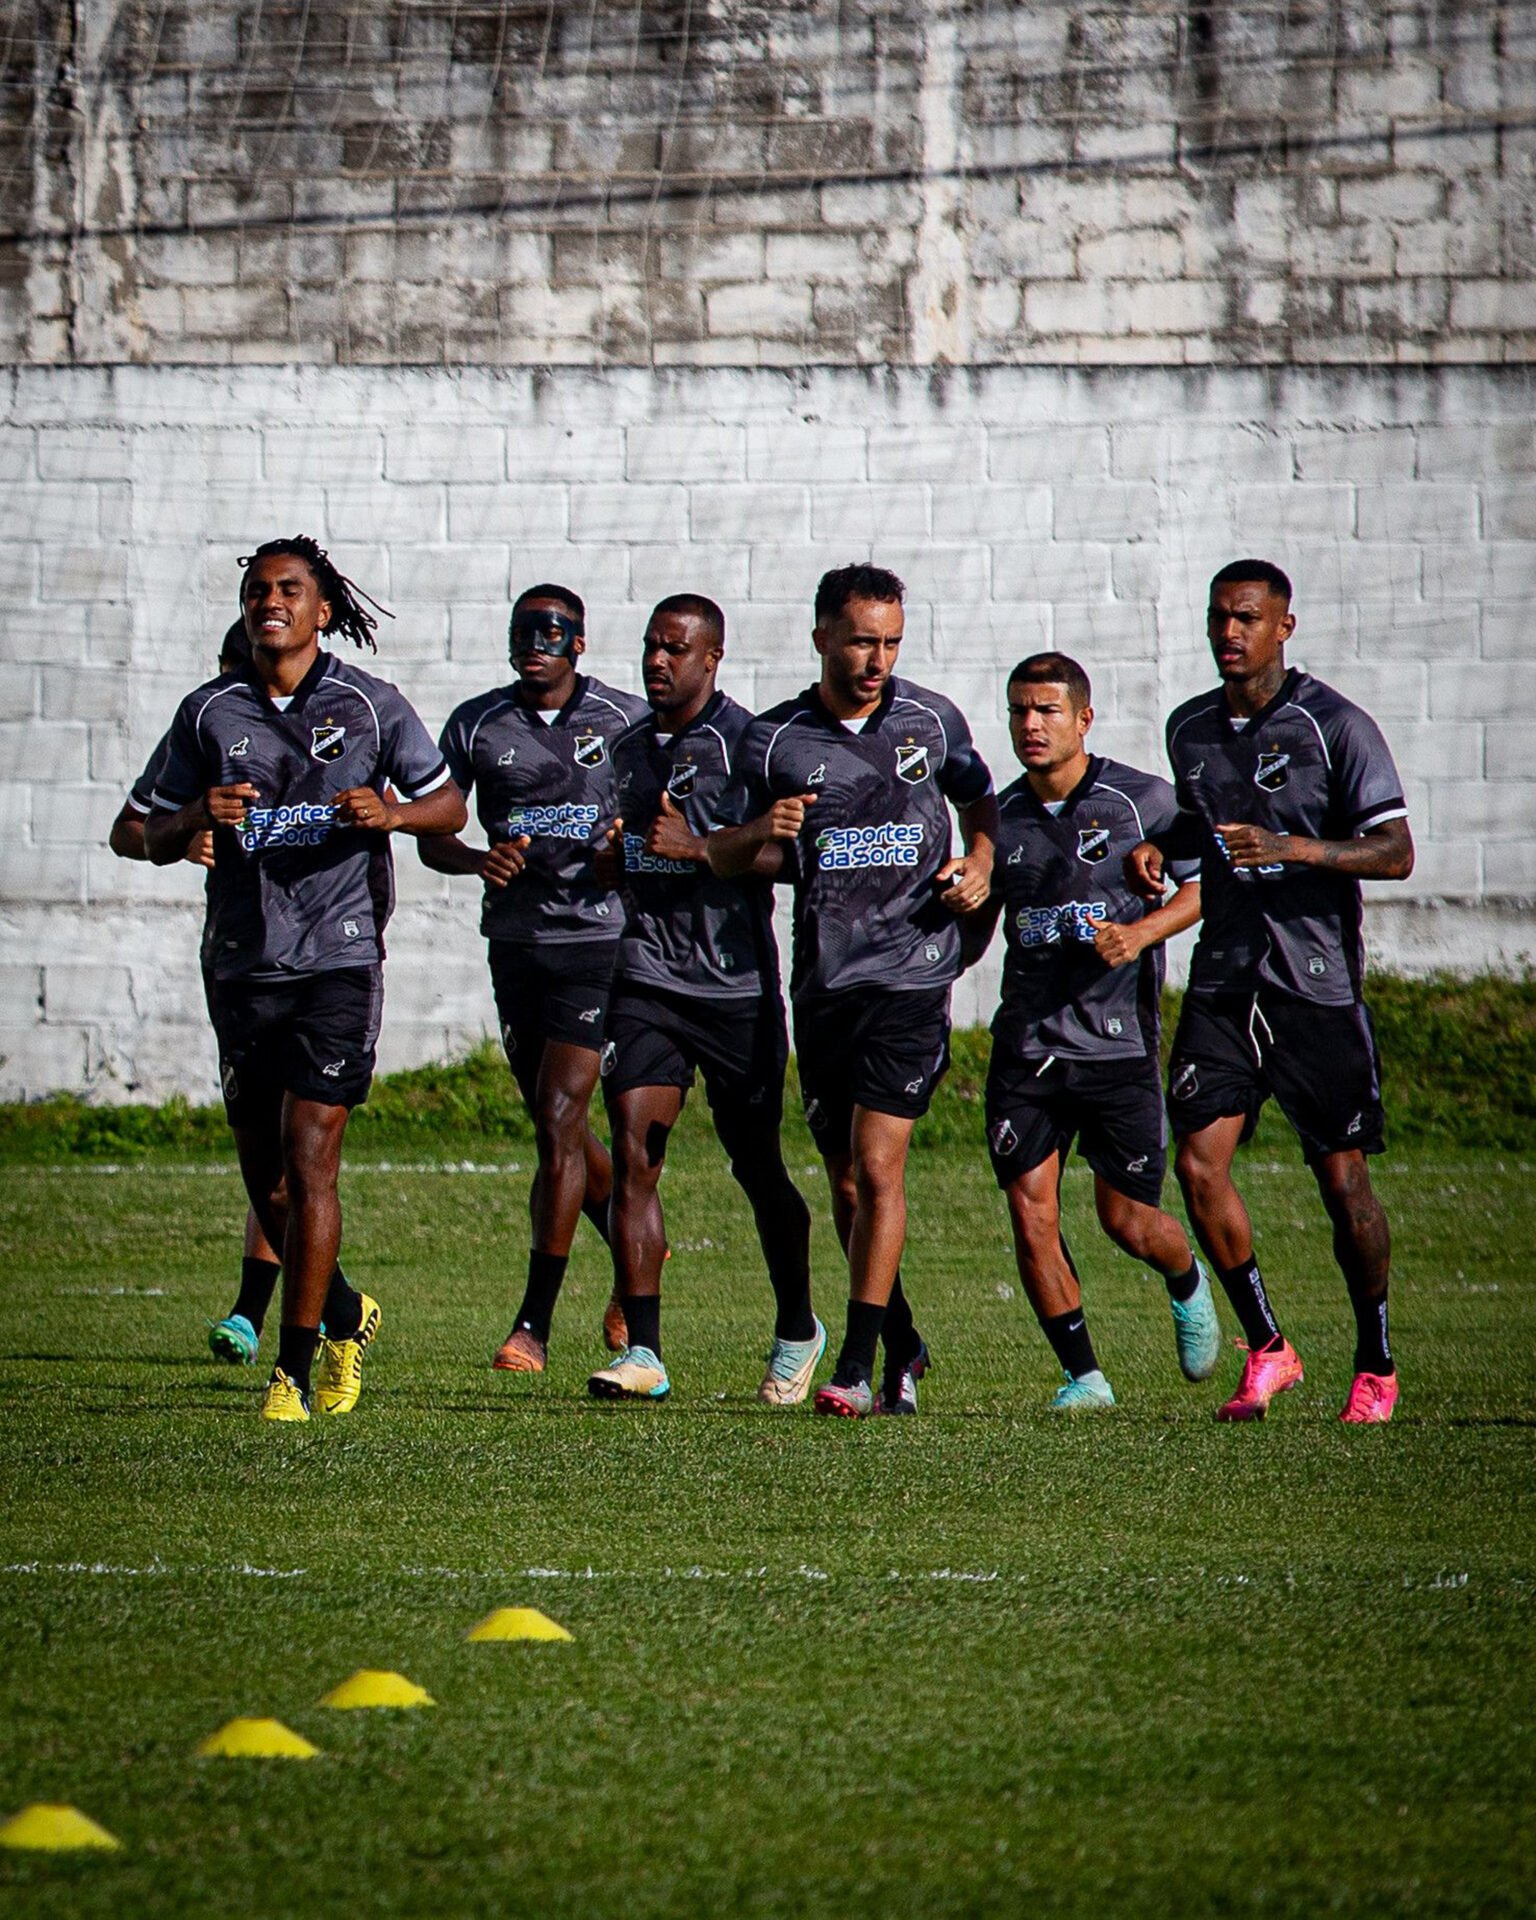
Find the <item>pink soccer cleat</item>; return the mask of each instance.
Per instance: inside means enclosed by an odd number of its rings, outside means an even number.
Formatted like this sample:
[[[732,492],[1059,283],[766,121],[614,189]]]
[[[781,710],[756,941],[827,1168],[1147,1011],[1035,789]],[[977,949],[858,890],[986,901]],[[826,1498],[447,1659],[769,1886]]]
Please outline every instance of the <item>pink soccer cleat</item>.
[[[1301,1384],[1304,1376],[1301,1360],[1287,1340],[1276,1349],[1256,1352],[1237,1342],[1238,1347],[1247,1354],[1237,1392],[1230,1400],[1215,1411],[1215,1419],[1226,1422],[1243,1422],[1264,1419],[1273,1396]]]
[[[1398,1379],[1395,1373],[1385,1376],[1362,1372],[1355,1375],[1351,1388],[1339,1417],[1341,1422],[1352,1424],[1385,1424],[1391,1421],[1398,1395]]]

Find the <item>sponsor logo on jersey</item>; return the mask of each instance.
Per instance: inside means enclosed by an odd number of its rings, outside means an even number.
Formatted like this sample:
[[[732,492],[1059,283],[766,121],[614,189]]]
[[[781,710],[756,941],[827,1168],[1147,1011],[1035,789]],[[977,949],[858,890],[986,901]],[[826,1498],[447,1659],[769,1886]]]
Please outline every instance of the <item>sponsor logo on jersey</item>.
[[[1017,1134],[1009,1119],[1003,1118],[994,1125],[990,1131],[990,1140],[993,1151],[1000,1156],[1010,1155],[1017,1150],[1019,1143]]]
[[[921,823],[885,822],[876,825],[827,829],[816,837],[818,867],[839,870],[918,866],[925,829]]]
[[[360,924],[356,919],[349,918],[342,921],[342,932],[347,939],[354,939],[358,937],[361,931]]]
[[[684,799],[691,796],[696,789],[698,768],[696,763],[690,761],[677,764],[673,768],[667,781],[667,792],[673,799]]]
[[[512,809],[508,815],[507,826],[509,838],[519,834],[585,842],[590,840],[599,820],[599,809],[595,804],[563,804],[554,805],[534,805]]]
[[[1196,1065],[1192,1062],[1186,1062],[1175,1073],[1170,1086],[1170,1093],[1173,1098],[1184,1099],[1193,1097],[1199,1091],[1199,1085]]]
[[[249,735],[244,735],[227,749],[228,757],[233,758],[243,758],[248,756],[250,745]]]
[[[825,761],[817,765],[807,777],[806,783],[807,787],[821,786],[825,783],[827,771]]]
[[[1110,842],[1110,828],[1095,825],[1078,830],[1077,858],[1089,864],[1098,864],[1108,857]]]
[[[240,847],[246,852],[268,852],[290,847],[321,844],[328,838],[334,826],[335,808],[329,803],[297,803],[292,805],[267,808],[248,808],[242,828],[237,830]]]
[[[1276,750],[1260,750],[1254,777],[1256,786],[1267,792],[1278,792],[1287,785],[1290,755]]]
[[[595,768],[607,764],[607,743],[602,735],[588,732],[575,735],[572,758],[576,764],[585,768]]]
[[[699,870],[696,863],[671,859],[647,852],[644,836],[625,832],[624,837],[624,866],[627,873],[684,875],[697,876]]]
[[[1098,927],[1108,923],[1108,911],[1103,901],[1067,902],[1057,906],[1021,908],[1014,915],[1014,926],[1018,944],[1023,947],[1041,947],[1066,941],[1092,944]]]
[[[897,776],[909,784],[918,784],[929,776],[928,746],[909,741],[897,746],[895,755]]]
[[[326,722],[312,727],[311,757],[320,762],[334,762],[343,757],[346,751],[347,735],[344,727],[336,723]]]
[[[515,746],[509,746],[499,757],[496,763],[498,767],[506,767],[512,765],[518,756]]]

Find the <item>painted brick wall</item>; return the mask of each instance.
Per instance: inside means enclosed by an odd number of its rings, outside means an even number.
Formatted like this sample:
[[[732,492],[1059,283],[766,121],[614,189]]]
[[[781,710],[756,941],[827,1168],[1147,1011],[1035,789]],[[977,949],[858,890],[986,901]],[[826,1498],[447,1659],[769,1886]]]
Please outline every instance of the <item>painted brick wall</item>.
[[[1167,0],[899,0],[511,5],[487,0],[270,0],[34,0],[0,39],[0,358],[37,362],[678,365],[1510,363],[1536,352],[1536,31],[1519,0],[1291,0],[1287,5],[1169,4]]]
[[[986,369],[960,372],[226,369],[15,369],[0,383],[0,829],[1,833],[0,1096],[87,1087],[105,1097],[213,1090],[212,1056],[195,968],[198,875],[116,862],[103,843],[122,792],[187,688],[205,676],[235,602],[236,556],[277,531],[317,532],[351,575],[395,609],[377,662],[436,727],[460,698],[502,678],[508,597],[536,577],[564,578],[590,601],[593,671],[632,687],[645,611],[663,593],[691,587],[721,599],[732,621],[724,685],[748,705],[766,705],[812,678],[808,601],[821,569],[867,555],[900,569],[912,589],[904,671],[958,699],[1000,775],[1012,776],[1002,718],[1002,676],[1021,653],[1054,644],[1080,657],[1095,681],[1100,748],[1157,767],[1163,713],[1211,679],[1200,619],[1209,572],[1241,551],[1278,558],[1298,583],[1296,659],[1365,703],[1387,729],[1406,781],[1421,860],[1407,888],[1377,888],[1369,923],[1374,952],[1395,965],[1512,964],[1536,947],[1536,686],[1528,611],[1536,567],[1536,439],[1528,378],[1519,370],[1319,371]],[[395,1065],[443,1054],[490,1024],[472,887],[427,874],[404,848],[383,1057]],[[962,1019],[986,1013],[994,967],[957,997]]]

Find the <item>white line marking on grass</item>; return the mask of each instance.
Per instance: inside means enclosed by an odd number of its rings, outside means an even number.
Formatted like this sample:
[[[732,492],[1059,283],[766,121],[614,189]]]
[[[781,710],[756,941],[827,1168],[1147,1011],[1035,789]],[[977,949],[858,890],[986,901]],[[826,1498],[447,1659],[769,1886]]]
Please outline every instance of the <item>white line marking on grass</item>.
[[[156,1560],[145,1566],[130,1566],[99,1562],[48,1563],[37,1561],[0,1566],[0,1575],[78,1575],[131,1578],[199,1576],[232,1574],[245,1577],[291,1579],[303,1577],[307,1570],[302,1568],[284,1569],[253,1566],[248,1563],[217,1567],[197,1566],[177,1567]]]
[[[139,1175],[190,1177],[238,1178],[238,1168],[220,1164],[147,1162],[143,1163],[104,1163],[25,1165],[7,1167],[7,1177],[30,1174],[49,1176],[85,1175],[111,1177]],[[343,1173],[347,1176],[363,1174],[439,1174],[453,1176],[490,1176],[518,1174],[524,1170],[521,1163],[496,1163],[416,1161],[412,1162],[377,1161],[344,1164]]]

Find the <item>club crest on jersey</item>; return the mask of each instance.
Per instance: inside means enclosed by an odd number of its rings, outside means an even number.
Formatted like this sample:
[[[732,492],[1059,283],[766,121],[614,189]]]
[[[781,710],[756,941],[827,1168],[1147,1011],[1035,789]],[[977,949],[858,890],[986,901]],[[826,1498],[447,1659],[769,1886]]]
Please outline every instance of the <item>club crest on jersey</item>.
[[[908,784],[918,784],[929,776],[928,746],[909,742],[896,747],[896,770],[898,777]]]
[[[249,735],[244,735],[227,749],[229,758],[243,758],[248,756],[250,745]]]
[[[1256,786],[1267,792],[1278,792],[1288,784],[1289,754],[1275,750],[1262,750],[1259,754],[1254,777]]]
[[[1110,828],[1092,826],[1078,830],[1078,859],[1089,864],[1098,864],[1108,856],[1110,839]]]
[[[311,757],[320,762],[335,762],[345,755],[347,738],[345,728],[335,723],[326,722],[312,728]]]
[[[685,799],[693,795],[696,789],[698,769],[696,763],[690,761],[681,763],[673,767],[667,782],[667,793],[675,799]]]
[[[605,738],[600,734],[583,733],[575,736],[573,754],[575,764],[589,769],[605,765],[608,758]]]

